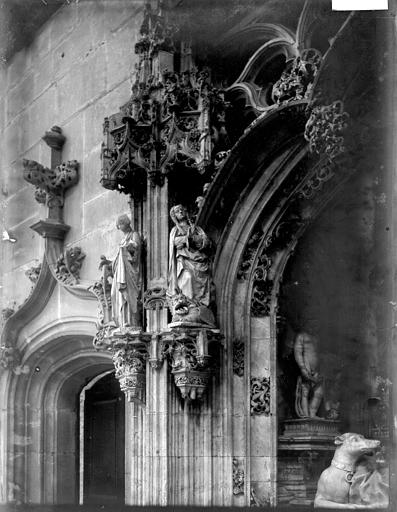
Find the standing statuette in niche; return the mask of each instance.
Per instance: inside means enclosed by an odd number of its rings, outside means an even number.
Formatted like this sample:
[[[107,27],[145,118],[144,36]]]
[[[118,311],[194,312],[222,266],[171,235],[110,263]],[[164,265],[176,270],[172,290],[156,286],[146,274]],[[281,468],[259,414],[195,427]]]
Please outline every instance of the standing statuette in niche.
[[[296,387],[295,408],[297,416],[301,418],[318,418],[317,414],[323,398],[323,379],[319,372],[318,365],[318,339],[314,336],[306,332],[297,333],[294,344],[294,354],[296,362],[299,367],[301,374],[298,378]]]
[[[111,293],[112,317],[117,327],[121,328],[138,329],[142,326],[141,313],[141,306],[142,268],[141,254],[142,244],[140,235],[132,229],[130,220],[127,215],[120,215],[117,220],[116,227],[125,235],[120,243],[117,255],[112,264],[109,260],[102,259],[101,266],[108,265],[112,278]]]
[[[184,206],[177,205],[170,209],[170,215],[175,225],[171,230],[169,242],[169,260],[168,293],[171,298],[172,309],[173,313],[172,322],[176,323],[205,325],[213,327],[215,322],[213,315],[209,308],[211,287],[211,272],[210,251],[211,243],[205,232],[199,227],[192,223]]]

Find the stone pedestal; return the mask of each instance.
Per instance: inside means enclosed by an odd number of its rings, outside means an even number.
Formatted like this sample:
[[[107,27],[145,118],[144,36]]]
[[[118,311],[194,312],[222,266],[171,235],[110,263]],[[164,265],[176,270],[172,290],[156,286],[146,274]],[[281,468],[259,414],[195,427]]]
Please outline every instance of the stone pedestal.
[[[297,419],[285,420],[282,424],[282,433],[279,437],[278,452],[278,500],[279,504],[303,505],[312,505],[316,491],[317,483],[322,471],[328,466],[332,458],[335,447],[334,442],[335,437],[339,434],[338,430],[339,422],[334,420],[316,419]]]

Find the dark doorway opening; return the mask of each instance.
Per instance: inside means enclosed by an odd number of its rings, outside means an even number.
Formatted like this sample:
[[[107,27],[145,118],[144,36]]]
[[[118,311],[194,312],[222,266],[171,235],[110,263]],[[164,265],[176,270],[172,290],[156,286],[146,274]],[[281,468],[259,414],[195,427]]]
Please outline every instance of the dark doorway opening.
[[[125,410],[124,395],[121,391],[118,382],[115,378],[113,371],[96,381],[91,387],[87,386],[83,392],[84,396],[84,426],[83,430],[84,446],[83,450],[84,454],[83,470],[84,478],[84,495],[83,500],[84,504],[124,504],[125,488]]]

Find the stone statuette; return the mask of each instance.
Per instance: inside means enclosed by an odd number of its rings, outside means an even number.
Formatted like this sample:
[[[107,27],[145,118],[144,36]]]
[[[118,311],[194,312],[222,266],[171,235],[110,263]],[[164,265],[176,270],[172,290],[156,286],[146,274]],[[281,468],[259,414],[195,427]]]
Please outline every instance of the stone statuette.
[[[323,379],[320,375],[318,369],[318,355],[317,351],[318,341],[316,337],[305,332],[301,332],[296,336],[294,346],[294,354],[296,362],[299,367],[301,374],[298,378],[296,387],[295,406],[296,415],[300,418],[318,418],[317,414],[323,398]]]
[[[116,227],[125,235],[120,243],[117,255],[113,263],[103,257],[100,266],[101,270],[105,265],[108,274],[112,277],[111,291],[112,319],[117,327],[123,329],[140,329],[142,325],[141,308],[142,267],[141,254],[142,243],[140,235],[136,232],[132,230],[130,219],[127,215],[120,215],[117,220]]]
[[[175,225],[171,231],[169,241],[169,261],[168,292],[171,302],[173,315],[171,327],[180,325],[196,327],[206,326],[212,328],[216,326],[213,314],[209,308],[211,283],[210,262],[209,252],[211,243],[205,232],[199,227],[194,225],[189,218],[186,208],[178,204],[171,209],[170,215]]]

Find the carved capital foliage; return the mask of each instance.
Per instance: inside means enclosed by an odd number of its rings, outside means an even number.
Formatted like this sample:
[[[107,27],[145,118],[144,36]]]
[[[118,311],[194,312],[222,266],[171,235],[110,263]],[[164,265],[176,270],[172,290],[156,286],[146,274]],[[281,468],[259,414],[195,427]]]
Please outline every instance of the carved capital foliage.
[[[288,62],[285,69],[280,78],[274,85],[272,91],[272,100],[278,103],[295,100],[302,100],[308,97],[322,60],[321,53],[314,49],[305,49],[301,55]]]
[[[24,169],[23,174],[25,180],[36,187],[35,196],[36,200],[41,203],[46,203],[49,208],[58,207],[63,207],[64,201],[64,194],[66,190],[78,182],[78,171],[79,165],[76,160],[69,161],[61,164],[52,169],[45,167],[39,163],[32,160],[23,159],[23,165]]]
[[[329,161],[333,161],[334,159],[345,151],[343,134],[347,126],[349,115],[344,110],[343,101],[335,101],[329,105],[313,107],[310,113],[310,116],[306,124],[304,136],[309,143],[310,151],[321,156],[325,156]]]
[[[233,343],[233,373],[241,378],[244,374],[245,364],[244,357],[245,359],[245,346],[243,340],[236,339]]]
[[[113,361],[115,368],[115,376],[119,381],[121,390],[125,393],[127,400],[139,403],[145,403],[146,361],[149,355],[146,344],[142,343],[137,343],[117,350],[113,353]]]
[[[144,308],[148,310],[164,309],[167,305],[166,289],[161,287],[155,287],[147,290],[144,295]]]
[[[235,495],[244,494],[244,488],[245,478],[244,469],[240,468],[239,465],[240,467],[239,461],[235,458],[233,458],[233,494]]]
[[[250,381],[251,390],[250,397],[250,407],[251,415],[270,415],[270,377],[252,377]]]
[[[58,260],[56,261],[55,274],[58,280],[62,283],[68,286],[72,286],[79,283],[80,275],[80,270],[82,266],[82,262],[86,256],[82,251],[81,247],[73,247],[65,250],[63,254],[59,256]]]

